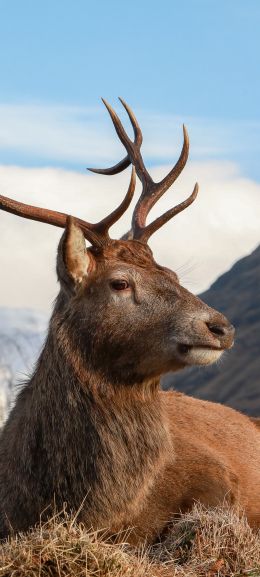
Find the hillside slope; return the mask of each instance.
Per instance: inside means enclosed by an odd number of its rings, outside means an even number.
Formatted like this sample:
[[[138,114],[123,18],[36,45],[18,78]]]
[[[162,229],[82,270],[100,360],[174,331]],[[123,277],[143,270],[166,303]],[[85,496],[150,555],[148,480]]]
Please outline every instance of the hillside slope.
[[[221,276],[210,288],[200,296],[206,303],[223,312],[236,327],[236,340],[234,348],[229,352],[225,354],[224,359],[214,366],[206,368],[193,368],[179,373],[167,375],[164,379],[164,388],[172,387],[197,397],[217,401],[231,406],[251,415],[260,415],[260,245],[253,253],[237,262],[231,270]]]
[[[17,391],[16,384],[26,379],[27,375],[31,372],[43,342],[47,326],[47,316],[42,313],[28,309],[12,309],[0,307],[0,425],[7,414]]]

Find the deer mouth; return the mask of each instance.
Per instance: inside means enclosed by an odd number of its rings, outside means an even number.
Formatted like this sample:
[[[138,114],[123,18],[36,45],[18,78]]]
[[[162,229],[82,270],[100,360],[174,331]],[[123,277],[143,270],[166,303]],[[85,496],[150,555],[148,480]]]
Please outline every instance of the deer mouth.
[[[186,354],[190,352],[190,350],[195,349],[203,349],[210,350],[221,351],[224,350],[219,347],[215,347],[211,345],[202,345],[204,344],[198,345],[194,345],[182,344],[182,343],[178,345],[178,349],[181,354]]]
[[[180,355],[184,364],[189,365],[209,365],[217,361],[220,357],[224,351],[224,349],[216,346],[200,344],[201,345],[191,345],[183,343],[178,344],[178,352]]]

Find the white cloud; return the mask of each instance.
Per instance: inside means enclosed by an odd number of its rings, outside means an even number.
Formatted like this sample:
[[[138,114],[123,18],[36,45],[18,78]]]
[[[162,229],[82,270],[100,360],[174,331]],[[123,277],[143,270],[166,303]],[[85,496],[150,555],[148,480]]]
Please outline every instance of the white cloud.
[[[2,104],[0,106],[0,150],[8,160],[13,158],[38,160],[65,164],[69,162],[73,165],[108,164],[117,160],[126,153],[117,138],[105,107],[100,103],[96,108],[58,105],[24,104]],[[143,153],[146,158],[155,159],[163,163],[167,159],[174,158],[180,153],[182,142],[182,122],[187,125],[191,138],[191,150],[192,158],[209,158],[230,157],[231,152],[235,150],[239,157],[245,150],[248,154],[255,153],[259,143],[256,139],[256,134],[259,135],[259,125],[242,122],[222,121],[206,118],[181,117],[176,115],[137,110],[136,113],[142,127],[144,135]],[[124,110],[116,104],[116,108],[119,112],[130,135],[132,131]]]
[[[237,166],[229,163],[212,162],[196,163],[192,162],[178,181],[153,210],[151,218],[182,200],[190,193],[196,179],[200,181],[200,192],[195,204],[164,226],[150,241],[157,261],[180,272],[180,278],[190,291],[198,292],[205,288],[235,261],[251,251],[260,241],[259,223],[260,219],[260,185],[241,176]],[[62,231],[50,226],[22,219],[8,213],[0,212],[0,268],[1,272],[0,299],[1,306],[25,306],[48,309],[58,290],[55,274],[56,247]],[[51,208],[74,214],[93,222],[100,219],[120,202],[128,184],[129,172],[112,178],[48,168],[38,168],[34,169],[2,166],[0,170],[1,193],[21,201]],[[119,237],[129,226],[131,209],[112,230],[114,237]],[[151,171],[156,180],[166,173],[170,167],[162,166]]]
[[[79,108],[71,106],[11,105],[0,104],[0,149],[7,151],[19,152],[23,155],[29,154],[32,158],[37,157],[52,159],[59,161],[67,161],[84,163],[92,159],[107,159],[107,152],[111,150],[110,138],[100,131],[98,119],[99,114],[97,110]]]

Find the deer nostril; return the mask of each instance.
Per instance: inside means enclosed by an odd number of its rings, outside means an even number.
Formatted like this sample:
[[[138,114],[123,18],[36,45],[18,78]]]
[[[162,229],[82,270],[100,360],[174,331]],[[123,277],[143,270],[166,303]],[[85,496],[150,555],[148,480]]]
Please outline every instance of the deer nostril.
[[[215,335],[220,336],[224,336],[231,333],[232,332],[234,332],[234,329],[232,325],[227,326],[214,324],[208,323],[206,323],[210,332],[211,332]]]

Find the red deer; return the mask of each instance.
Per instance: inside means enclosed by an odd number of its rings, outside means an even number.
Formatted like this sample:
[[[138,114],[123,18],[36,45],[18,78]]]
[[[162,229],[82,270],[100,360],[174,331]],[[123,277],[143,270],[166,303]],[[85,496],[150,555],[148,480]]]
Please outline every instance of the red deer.
[[[80,511],[79,518],[87,527],[108,528],[113,532],[132,526],[132,541],[154,540],[164,531],[174,515],[189,509],[196,499],[211,507],[225,500],[232,504],[240,503],[252,525],[260,525],[260,433],[252,420],[236,411],[221,405],[193,399],[176,392],[161,392],[160,375],[192,365],[209,365],[233,345],[234,329],[222,314],[211,308],[180,285],[177,274],[155,262],[148,244],[149,237],[165,223],[190,205],[197,196],[197,184],[188,199],[148,224],[146,218],[153,205],[174,182],[184,167],[188,156],[188,137],[185,128],[182,152],[175,166],[161,182],[155,183],[145,168],[141,153],[142,133],[130,108],[122,101],[133,127],[135,138],[130,140],[115,112],[106,104],[118,135],[128,155],[114,167],[99,172],[114,174],[133,164],[132,175],[127,195],[120,206],[100,222],[94,224],[50,210],[30,206],[0,196],[0,208],[18,215],[65,228],[58,250],[57,267],[60,290],[49,325],[48,335],[33,375],[21,391],[6,423],[0,441],[0,534],[3,539],[11,531],[26,530],[37,522],[43,510],[47,516],[53,504],[61,510],[65,501],[69,510]],[[135,185],[135,170],[142,183],[142,192],[134,210],[131,230],[122,240],[112,240],[108,229],[124,213],[132,198]],[[85,239],[92,244],[87,249]]]

